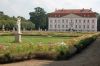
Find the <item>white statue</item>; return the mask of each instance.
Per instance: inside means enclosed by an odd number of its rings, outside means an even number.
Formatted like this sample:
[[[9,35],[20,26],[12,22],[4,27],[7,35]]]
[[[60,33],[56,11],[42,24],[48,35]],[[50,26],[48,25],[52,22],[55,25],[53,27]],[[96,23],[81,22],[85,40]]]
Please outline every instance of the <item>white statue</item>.
[[[21,18],[19,16],[17,19],[17,32],[15,38],[15,42],[21,42]]]
[[[20,24],[21,26],[21,18],[19,16],[17,19],[17,29],[18,33],[21,33],[21,29],[20,31],[21,27]]]

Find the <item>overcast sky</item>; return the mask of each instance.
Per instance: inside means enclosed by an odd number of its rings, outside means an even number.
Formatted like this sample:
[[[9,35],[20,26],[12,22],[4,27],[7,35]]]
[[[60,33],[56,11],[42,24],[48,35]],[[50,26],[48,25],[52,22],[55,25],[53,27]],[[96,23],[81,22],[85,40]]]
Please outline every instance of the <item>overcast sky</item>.
[[[45,11],[50,12],[54,11],[56,9],[63,9],[61,8],[68,9],[80,9],[84,8],[88,9],[92,8],[92,10],[100,13],[100,0],[0,0],[0,11],[2,11],[6,14],[10,16],[22,16],[28,19],[29,17],[29,12],[35,11],[34,10],[34,8],[37,7],[41,7],[45,9]]]

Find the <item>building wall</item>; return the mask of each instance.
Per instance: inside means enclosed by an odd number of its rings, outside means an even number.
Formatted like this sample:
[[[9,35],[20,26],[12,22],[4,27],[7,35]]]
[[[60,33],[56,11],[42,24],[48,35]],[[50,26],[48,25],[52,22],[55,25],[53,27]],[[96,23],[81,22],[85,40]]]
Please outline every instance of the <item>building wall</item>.
[[[97,30],[97,18],[87,18],[83,17],[85,18],[74,15],[71,14],[71,15],[66,16],[58,18],[54,17],[53,19],[53,17],[49,17],[49,20],[48,23],[49,21],[48,26],[48,30],[51,31],[70,31],[68,30],[77,31],[90,32],[94,31],[95,33]]]

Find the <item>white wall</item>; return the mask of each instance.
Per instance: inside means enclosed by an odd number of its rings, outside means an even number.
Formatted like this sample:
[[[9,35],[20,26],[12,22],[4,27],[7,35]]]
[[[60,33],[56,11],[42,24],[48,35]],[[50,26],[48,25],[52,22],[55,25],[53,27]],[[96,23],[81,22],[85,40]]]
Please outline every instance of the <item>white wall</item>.
[[[48,20],[49,23],[48,24],[49,26],[48,27],[49,31],[65,31],[69,29],[72,29],[78,31],[95,31],[96,33],[97,29],[97,18],[88,18],[78,17],[74,15],[75,16],[71,17],[72,15],[72,13],[70,17],[67,17],[70,15],[63,17],[59,18],[55,18],[49,17],[49,22]],[[71,21],[72,19],[72,23],[73,27],[70,25]],[[68,25],[68,28],[65,26]],[[68,22],[65,21],[68,20]],[[81,20],[81,22],[78,21]],[[94,20],[94,22],[91,21]],[[59,24],[60,27],[58,27]],[[80,25],[81,28],[79,28]],[[91,27],[95,26],[94,27],[94,28]],[[56,29],[55,27],[56,24]],[[77,24],[77,29],[76,27]],[[55,21],[56,19],[56,23]],[[63,21],[64,19],[64,23]],[[77,19],[77,23],[76,21]],[[85,23],[84,22],[85,19]],[[88,21],[89,19],[89,23]],[[51,24],[51,28],[50,26]],[[64,28],[63,26],[64,24]],[[85,24],[85,28],[84,27]],[[88,27],[89,25],[89,29]]]

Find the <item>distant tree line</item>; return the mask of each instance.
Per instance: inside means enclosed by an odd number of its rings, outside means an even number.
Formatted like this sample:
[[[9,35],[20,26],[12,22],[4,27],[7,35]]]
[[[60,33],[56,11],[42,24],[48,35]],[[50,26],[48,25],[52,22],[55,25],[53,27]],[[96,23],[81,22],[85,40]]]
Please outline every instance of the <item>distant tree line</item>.
[[[1,10],[0,13],[0,30],[4,29],[8,31],[10,31],[14,29],[16,30],[16,23],[17,19],[16,21],[17,18],[13,16],[14,17],[7,16],[9,15],[5,15]],[[34,25],[35,26],[31,21],[27,20],[23,17],[21,17],[21,29],[23,30],[24,29],[29,30],[34,29]]]

